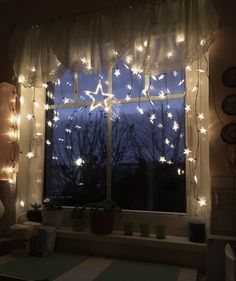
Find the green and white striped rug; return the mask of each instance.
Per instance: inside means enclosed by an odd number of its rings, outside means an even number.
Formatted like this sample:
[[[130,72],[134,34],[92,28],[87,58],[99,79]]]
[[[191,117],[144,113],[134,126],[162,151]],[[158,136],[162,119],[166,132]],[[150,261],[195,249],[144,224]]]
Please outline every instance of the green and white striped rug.
[[[0,257],[0,274],[5,274],[27,279],[34,280],[46,279],[58,281],[196,281],[197,271],[193,269],[182,268],[177,266],[165,265],[155,263],[105,258],[95,257],[90,257],[85,255],[62,253],[54,253],[53,255],[41,258],[39,257],[12,257],[10,256]]]

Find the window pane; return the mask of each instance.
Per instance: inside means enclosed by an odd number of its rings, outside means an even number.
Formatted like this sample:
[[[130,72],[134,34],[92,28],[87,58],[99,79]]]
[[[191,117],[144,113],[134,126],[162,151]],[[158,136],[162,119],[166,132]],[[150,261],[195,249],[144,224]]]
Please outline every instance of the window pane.
[[[136,97],[142,96],[142,91],[144,90],[145,86],[144,79],[144,75],[139,73],[136,73],[129,68],[122,60],[119,60],[116,65],[113,69],[113,84],[112,82],[113,93],[114,99],[124,99],[128,96],[131,98],[138,98]]]
[[[179,98],[179,100],[163,101],[154,102],[153,105],[149,102],[142,103],[137,110],[137,103],[129,103],[115,106],[114,110],[120,113],[113,119],[112,134],[112,198],[123,208],[127,209],[146,210],[164,211],[185,212],[185,174],[181,173],[185,170],[185,159],[183,153],[185,145],[184,137],[185,121],[183,106],[184,100]],[[181,174],[177,173],[180,168]]]
[[[107,155],[106,142],[107,120],[106,113],[98,108],[91,112],[88,108],[73,108],[69,109],[51,110],[48,113],[48,118],[52,123],[47,123],[47,128],[45,172],[46,197],[58,195],[62,197],[63,205],[73,205],[81,203],[104,200],[106,195],[106,164]]]
[[[101,73],[103,74],[85,74],[85,73],[81,71],[78,76],[79,99],[79,102],[93,102],[93,98],[95,101],[102,100],[103,100],[107,98],[108,88],[108,73],[106,72]]]
[[[47,91],[47,98],[48,104],[58,104],[73,103],[74,93],[74,72],[68,69],[64,72],[63,76],[54,83],[50,83],[48,88]]]
[[[165,94],[173,94],[184,93],[185,91],[185,72],[182,68],[181,70],[168,73],[165,73],[158,76],[151,76],[150,83],[150,96],[158,96],[164,93]]]

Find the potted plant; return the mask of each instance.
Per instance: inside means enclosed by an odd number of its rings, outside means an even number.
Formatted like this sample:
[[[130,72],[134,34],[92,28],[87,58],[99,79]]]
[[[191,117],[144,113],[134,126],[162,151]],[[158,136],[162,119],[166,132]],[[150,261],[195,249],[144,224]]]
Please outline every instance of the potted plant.
[[[89,208],[90,210],[90,224],[91,230],[93,234],[108,234],[112,233],[113,229],[113,215],[115,211],[120,211],[120,209],[113,200],[106,200],[104,201],[90,204]]]
[[[77,206],[73,208],[73,209],[70,213],[70,215],[73,221],[72,230],[77,231],[82,231],[84,229],[85,223],[85,208],[80,206]]]
[[[58,228],[61,226],[63,218],[64,212],[64,211],[57,198],[52,198],[50,199],[46,199],[44,202],[44,203],[42,211],[42,220],[44,225],[46,225],[53,226]]]
[[[33,203],[32,205],[31,203],[32,210],[28,210],[26,216],[27,214],[27,218],[29,221],[38,222],[42,222],[42,213],[40,209],[42,205],[41,204]]]

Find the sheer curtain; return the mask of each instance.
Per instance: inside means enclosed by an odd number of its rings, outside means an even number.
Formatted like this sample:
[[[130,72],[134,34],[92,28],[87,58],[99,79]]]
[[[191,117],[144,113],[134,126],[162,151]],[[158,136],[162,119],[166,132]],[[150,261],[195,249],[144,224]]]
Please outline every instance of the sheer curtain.
[[[100,14],[85,14],[72,18],[60,19],[31,26],[20,26],[16,28],[13,40],[13,48],[15,76],[26,86],[40,86],[44,83],[58,79],[66,68],[77,71],[94,72],[98,73],[115,65],[118,59],[123,59],[133,71],[156,75],[172,70],[177,70],[189,64],[207,51],[213,39],[218,23],[218,18],[210,1],[204,0],[160,0],[147,2],[130,7],[115,8]]]

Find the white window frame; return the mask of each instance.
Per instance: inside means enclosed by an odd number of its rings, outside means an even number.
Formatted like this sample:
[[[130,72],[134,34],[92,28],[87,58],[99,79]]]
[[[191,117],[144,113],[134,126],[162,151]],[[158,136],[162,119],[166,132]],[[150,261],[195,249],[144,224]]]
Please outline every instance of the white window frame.
[[[164,220],[166,224],[174,225],[174,232],[182,234],[187,231],[183,230],[177,231],[184,226],[190,217],[194,216],[204,220],[209,226],[210,212],[209,151],[208,135],[204,135],[200,141],[198,174],[201,174],[198,188],[200,193],[202,193],[207,200],[207,206],[200,210],[197,202],[194,200],[192,192],[193,186],[193,181],[189,163],[186,160],[186,200],[187,208],[186,213],[182,213],[134,210],[123,210],[129,216],[136,216],[156,218],[160,221]],[[45,111],[41,107],[35,110],[35,115],[37,131],[42,134],[37,140],[35,157],[30,159],[26,158],[24,154],[20,154],[19,161],[19,170],[17,180],[17,186],[20,191],[21,196],[17,201],[17,212],[18,216],[29,207],[32,202],[42,202],[43,194],[43,181],[45,138],[44,134],[45,130]],[[208,71],[208,61],[207,63],[208,54],[204,54],[199,60],[194,62],[191,66],[192,71],[186,70],[186,87],[188,92],[186,95],[186,104],[189,104],[194,109],[194,103],[193,94],[191,97],[191,90],[196,84],[197,79],[199,83],[199,93],[198,106],[200,111],[205,113],[205,124],[208,124],[208,78],[202,73],[195,74],[198,68]],[[29,143],[33,136],[33,128],[29,126],[29,121],[25,119],[27,112],[32,105],[32,88],[27,88],[20,86],[21,95],[25,101],[25,105],[21,106],[20,148],[23,152],[27,152]],[[194,150],[196,145],[194,138],[197,134],[193,132],[194,120],[194,113],[186,113],[186,131],[185,129],[186,138],[190,137],[189,144]],[[37,88],[35,98],[41,105],[45,104],[45,88]],[[76,107],[86,105],[75,101],[73,104],[63,104],[50,106],[50,108],[68,108],[72,106]],[[112,94],[112,69],[109,72],[109,84],[108,91]],[[185,94],[176,94],[174,95],[169,95],[168,99],[184,98]],[[75,82],[74,100],[78,100],[78,84]],[[25,201],[25,207],[20,206],[19,202],[23,197]],[[111,187],[111,177],[108,177],[106,185]],[[110,188],[107,193],[107,198],[112,197]],[[173,223],[173,217],[178,217],[178,223]],[[147,75],[144,83],[149,83]],[[108,127],[108,134],[111,134],[111,128]],[[134,102],[138,100],[134,98],[129,102]],[[160,100],[159,96],[151,99]],[[142,97],[141,102],[148,98]],[[182,223],[179,223],[181,219]]]

